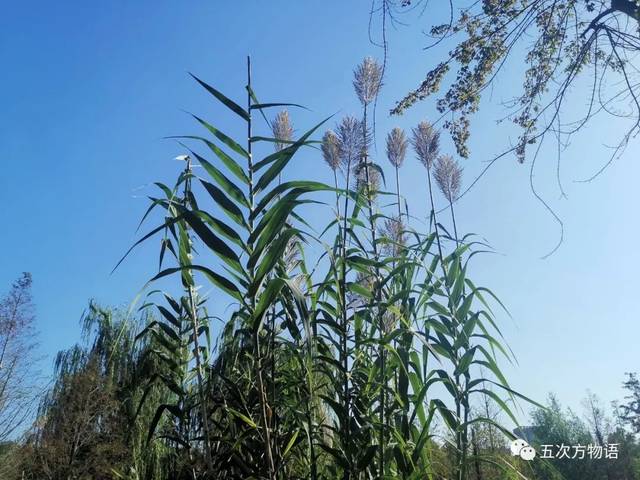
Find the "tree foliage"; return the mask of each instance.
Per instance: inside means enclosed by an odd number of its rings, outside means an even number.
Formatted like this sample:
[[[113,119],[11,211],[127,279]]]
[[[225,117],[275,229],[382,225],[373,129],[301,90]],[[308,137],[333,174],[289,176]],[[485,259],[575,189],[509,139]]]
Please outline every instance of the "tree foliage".
[[[15,281],[6,296],[0,299],[0,443],[9,440],[25,424],[33,410],[37,372],[35,368],[34,348],[37,345],[34,326],[35,316],[31,295],[32,279],[30,273],[23,273],[21,277]]]
[[[138,406],[150,366],[148,352],[152,344],[135,344],[135,322],[129,322],[120,311],[101,308],[92,303],[82,322],[85,341],[59,353],[56,358],[53,385],[40,401],[37,419],[21,450],[21,478],[58,479],[169,478],[168,474],[173,473],[174,456],[167,451],[160,457],[158,448],[148,448],[145,440],[153,412],[148,409],[139,412]],[[161,403],[167,392],[157,391],[153,402]]]
[[[637,73],[632,61],[640,47],[638,31],[638,3],[634,0],[548,0],[468,1],[448,1],[450,11],[446,22],[430,26],[428,50],[438,45],[449,46],[449,52],[430,69],[421,83],[397,102],[391,113],[399,114],[424,98],[441,93],[437,100],[437,108],[460,156],[468,157],[471,118],[479,109],[482,95],[503,79],[505,68],[520,69],[523,79],[520,91],[507,105],[509,118],[520,128],[519,138],[507,152],[515,152],[521,162],[532,144],[541,143],[549,134],[563,145],[594,117],[607,115],[629,119],[629,128],[623,134],[611,158],[615,158],[640,128],[640,94]],[[379,11],[393,19],[407,9],[428,8],[427,0],[402,1],[383,0]],[[580,91],[581,100],[568,107],[572,93]]]

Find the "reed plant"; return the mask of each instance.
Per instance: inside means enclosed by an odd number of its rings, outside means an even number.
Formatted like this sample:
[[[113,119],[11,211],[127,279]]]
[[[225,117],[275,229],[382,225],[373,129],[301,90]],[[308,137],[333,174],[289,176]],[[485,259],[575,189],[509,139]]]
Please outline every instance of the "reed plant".
[[[245,107],[195,76],[194,80],[247,132],[243,141],[236,140],[205,119],[192,115],[207,134],[176,137],[186,152],[179,158],[187,164],[172,188],[158,183],[162,195],[153,198],[145,219],[159,208],[162,220],[135,245],[160,235],[160,269],[150,283],[181,277],[181,294],[176,300],[162,292],[143,306],[158,313],[138,337],[158,343],[156,369],[147,380],[149,393],[160,385],[174,401],[158,405],[149,430],[149,440],[184,451],[192,478],[321,479],[411,479],[436,478],[437,453],[449,442],[456,453],[455,476],[459,480],[468,478],[470,427],[495,421],[469,415],[476,398],[489,398],[516,423],[512,405],[520,395],[511,389],[498,365],[512,357],[500,334],[492,305],[502,305],[489,289],[476,286],[469,277],[470,262],[481,245],[470,235],[459,237],[454,208],[462,180],[462,170],[451,157],[441,155],[438,131],[425,120],[412,130],[411,142],[398,126],[386,137],[386,156],[393,169],[395,188],[387,192],[384,170],[371,155],[370,105],[380,93],[383,69],[369,57],[355,69],[353,87],[362,107],[358,116],[346,116],[323,135],[318,134],[326,119],[296,138],[290,112],[298,105],[259,102],[251,82],[251,69],[248,63]],[[410,144],[425,169],[426,208],[412,217],[400,189],[400,172]],[[334,177],[332,186],[312,179],[290,180],[287,167],[303,153],[323,159]],[[438,220],[437,185],[450,210],[453,234]],[[321,209],[332,203],[324,224],[311,223],[303,212],[310,208]],[[411,224],[426,209],[430,231],[422,232]],[[221,328],[212,333],[209,312],[215,304]],[[202,167],[203,177],[195,175],[194,164]],[[287,109],[268,119],[273,108]],[[389,206],[381,198],[394,198]]]

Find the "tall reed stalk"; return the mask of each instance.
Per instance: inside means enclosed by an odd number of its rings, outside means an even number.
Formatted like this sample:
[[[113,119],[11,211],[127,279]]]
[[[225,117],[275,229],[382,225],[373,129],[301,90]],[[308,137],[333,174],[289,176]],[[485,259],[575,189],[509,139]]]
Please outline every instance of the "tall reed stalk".
[[[368,105],[377,98],[382,82],[382,67],[373,59],[367,56],[354,72],[354,87],[363,109],[362,136],[363,150],[359,169],[363,169],[365,174],[365,185],[363,189],[366,199],[374,267],[373,292],[373,301],[370,306],[378,332],[379,344],[378,348],[379,370],[378,382],[380,391],[379,396],[379,458],[379,476],[383,477],[385,473],[385,453],[386,431],[385,409],[386,391],[386,358],[383,340],[385,330],[381,310],[382,303],[381,292],[381,278],[380,274],[376,219],[374,212],[373,198],[375,194],[373,190],[372,174],[370,170],[371,162],[368,153],[369,138],[368,121]]]
[[[443,281],[449,301],[448,307],[452,310],[452,317],[454,321],[452,332],[456,332],[455,320],[456,316],[455,307],[450,288],[451,280],[447,272],[445,256],[444,256],[434,200],[432,181],[432,167],[439,155],[439,135],[428,122],[422,122],[413,131],[413,145],[419,159],[427,171],[428,190],[430,209],[430,218],[433,223],[438,251],[439,260],[443,273]],[[466,413],[463,416],[463,410],[466,412],[466,405],[467,401],[462,394],[464,390],[460,380],[461,376],[456,367],[455,378],[455,390],[456,394],[454,398],[456,418],[457,424],[462,426],[455,429],[456,445],[458,456],[456,478],[460,480],[466,479]],[[459,360],[457,350],[454,354],[456,364]],[[453,261],[457,261],[455,255]]]
[[[341,326],[340,339],[341,343],[340,354],[340,362],[342,366],[343,383],[342,392],[342,406],[343,410],[342,423],[344,446],[346,457],[346,466],[343,473],[343,479],[348,480],[352,477],[353,459],[352,454],[353,450],[351,420],[352,410],[350,376],[351,367],[349,361],[349,306],[347,298],[347,290],[348,258],[347,249],[349,240],[353,234],[352,227],[349,222],[349,209],[351,194],[351,181],[354,162],[361,156],[364,146],[361,134],[362,123],[353,117],[345,117],[338,127],[338,133],[340,157],[345,175],[345,190],[342,223],[342,228],[340,233],[339,278],[340,301],[339,308],[341,319]]]
[[[263,377],[263,357],[260,342],[261,328],[259,324],[253,328],[254,353],[255,368],[258,385],[261,410],[261,418],[263,427],[264,449],[268,470],[268,479],[276,480],[276,474],[271,442],[271,425],[272,409],[269,405],[266,388]],[[251,256],[254,252],[254,214],[255,203],[253,153],[252,130],[253,125],[251,112],[253,107],[251,76],[251,58],[247,57],[247,111],[248,116],[247,123],[247,168],[249,184],[249,194],[248,199],[249,205],[247,253]],[[249,298],[251,314],[255,314],[256,304],[256,294],[251,294]],[[254,264],[249,264],[248,269],[248,275],[250,280],[255,278]]]
[[[208,472],[214,474],[211,452],[211,437],[209,429],[209,412],[207,406],[207,397],[205,393],[205,383],[203,370],[202,353],[200,345],[200,323],[192,272],[187,268],[182,271],[183,280],[183,284],[186,289],[188,304],[188,308],[187,313],[192,323],[194,354],[196,365],[197,386],[202,419],[202,425],[204,433],[204,450]],[[185,209],[193,207],[192,202],[191,180],[193,176],[191,162],[191,157],[187,156],[185,169],[183,174],[184,178],[184,192],[183,201]],[[192,248],[189,228],[185,226],[186,257],[183,262],[183,266],[187,267],[190,266],[192,254]]]

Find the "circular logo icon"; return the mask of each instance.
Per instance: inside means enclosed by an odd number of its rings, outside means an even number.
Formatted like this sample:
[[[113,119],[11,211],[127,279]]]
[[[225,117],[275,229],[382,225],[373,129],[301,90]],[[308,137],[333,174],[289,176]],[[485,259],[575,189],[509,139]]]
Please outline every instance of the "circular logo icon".
[[[536,450],[532,447],[524,440],[516,438],[516,439],[512,441],[510,445],[510,449],[512,456],[519,456],[526,461],[530,461],[534,459],[536,455]]]
[[[526,461],[531,461],[535,458],[536,454],[536,452],[534,448],[530,446],[526,446],[521,449],[520,453],[520,457]]]

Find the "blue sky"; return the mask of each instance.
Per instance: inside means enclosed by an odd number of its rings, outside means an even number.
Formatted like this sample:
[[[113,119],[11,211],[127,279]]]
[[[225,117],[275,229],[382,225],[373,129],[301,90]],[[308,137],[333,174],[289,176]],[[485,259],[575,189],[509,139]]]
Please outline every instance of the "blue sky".
[[[155,180],[172,181],[179,165],[171,159],[183,151],[163,136],[200,132],[183,110],[193,111],[237,134],[226,112],[215,105],[187,75],[190,70],[239,101],[243,98],[245,55],[253,57],[255,88],[262,100],[303,102],[311,111],[294,113],[298,132],[331,114],[359,113],[351,85],[352,68],[366,55],[383,56],[367,39],[369,1],[327,1],[312,7],[312,2],[272,1],[220,2],[196,0],[189,2],[65,2],[23,1],[7,6],[0,22],[1,99],[4,113],[0,118],[0,206],[5,227],[0,238],[0,287],[5,288],[24,270],[33,274],[42,352],[48,367],[55,352],[79,340],[78,320],[91,297],[104,304],[127,306],[155,269],[154,248],[138,250],[113,276],[110,271],[135,238],[135,227],[147,205],[144,196],[153,191],[150,185]],[[505,369],[515,388],[538,400],[553,390],[564,403],[578,410],[588,388],[607,401],[621,398],[624,372],[638,370],[637,342],[640,332],[636,307],[639,255],[633,244],[639,233],[635,206],[640,204],[639,173],[635,143],[609,170],[588,185],[573,182],[594,173],[606,160],[623,124],[603,117],[573,139],[561,166],[567,198],[560,200],[555,180],[555,151],[544,149],[534,178],[541,192],[565,222],[565,241],[556,254],[545,260],[540,259],[558,241],[558,226],[529,190],[529,164],[519,165],[512,156],[501,160],[458,206],[458,229],[485,237],[498,253],[477,260],[472,276],[499,295],[514,316],[498,318],[505,334],[520,363]],[[401,118],[388,118],[387,111],[403,94],[421,81],[426,70],[438,61],[438,51],[423,52],[426,41],[417,25],[425,26],[436,9],[421,19],[412,18],[413,26],[391,29],[388,70],[378,112],[378,139],[396,124],[408,129],[421,120],[436,118],[433,102],[420,103]],[[516,132],[511,126],[494,122],[503,113],[500,103],[516,91],[521,78],[517,58],[486,97],[485,109],[474,119],[471,142],[472,156],[463,162],[468,183],[493,155],[509,145]],[[403,189],[417,210],[426,196],[423,170],[410,158],[402,174]],[[330,181],[330,176],[315,152],[302,155],[290,174]],[[578,86],[570,110],[586,103]]]

